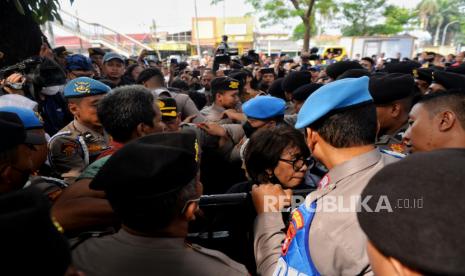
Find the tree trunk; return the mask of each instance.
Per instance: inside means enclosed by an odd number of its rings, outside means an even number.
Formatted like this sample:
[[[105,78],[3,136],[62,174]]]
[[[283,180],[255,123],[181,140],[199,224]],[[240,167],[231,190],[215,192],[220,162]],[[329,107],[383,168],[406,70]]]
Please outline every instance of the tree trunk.
[[[439,44],[439,39],[441,27],[443,23],[443,19],[441,19],[443,18],[439,19],[438,25],[437,25],[434,38],[434,46],[438,46]]]
[[[302,50],[306,52],[310,52],[309,51],[311,32],[311,27],[310,20],[306,20],[308,21],[304,21],[304,28],[305,26],[304,35],[303,44],[303,48]]]
[[[15,1],[7,1],[1,0],[0,5],[0,52],[3,53],[3,58],[0,58],[0,68],[14,64],[29,57],[39,54],[42,43],[42,33],[37,23],[33,19],[29,10],[25,8],[25,15],[20,14],[13,3]],[[28,6],[24,4],[24,1],[21,2],[24,8]]]
[[[309,52],[310,45],[311,29],[311,18],[314,5],[316,0],[310,0],[308,4],[308,8],[305,13],[305,14],[302,19],[305,27],[304,39],[303,44],[303,51]]]

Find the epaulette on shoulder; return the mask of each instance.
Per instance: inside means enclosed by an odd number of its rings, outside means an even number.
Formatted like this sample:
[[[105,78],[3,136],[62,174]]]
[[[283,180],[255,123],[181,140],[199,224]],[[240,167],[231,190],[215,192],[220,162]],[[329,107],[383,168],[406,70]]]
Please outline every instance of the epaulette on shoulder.
[[[406,157],[406,155],[401,153],[396,152],[383,149],[380,149],[380,152],[391,156],[399,159],[402,159]]]
[[[49,143],[50,143],[55,139],[58,137],[67,136],[69,136],[73,133],[70,131],[61,131],[63,132],[59,132],[54,135],[50,138]]]
[[[85,241],[91,238],[98,238],[113,234],[115,233],[114,229],[109,229],[105,231],[94,231],[84,232],[80,234],[75,238],[69,240],[70,246],[70,250],[73,250]]]

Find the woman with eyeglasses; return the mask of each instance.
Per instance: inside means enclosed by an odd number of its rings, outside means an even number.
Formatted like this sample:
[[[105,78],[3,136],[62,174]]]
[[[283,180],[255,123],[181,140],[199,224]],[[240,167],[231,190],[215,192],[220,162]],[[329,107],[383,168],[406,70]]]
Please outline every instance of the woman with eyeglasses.
[[[244,161],[247,174],[253,184],[263,184],[267,183],[280,184],[287,189],[305,188],[304,180],[306,172],[311,164],[310,153],[303,136],[301,132],[291,127],[280,127],[256,132],[250,139],[244,154]]]
[[[303,134],[294,128],[286,125],[268,129],[259,129],[251,136],[244,153],[244,163],[249,182],[239,183],[230,188],[227,193],[250,193],[253,184],[265,184],[270,183],[282,185],[286,189],[300,190],[313,188],[305,183],[309,170],[313,165],[309,150],[305,142]],[[227,231],[228,235],[219,249],[232,258],[241,263],[245,264],[249,271],[254,275],[256,270],[253,247],[253,225],[256,215],[252,201],[248,200],[245,205],[226,207],[223,212],[218,212],[213,228],[215,232]],[[283,219],[287,219],[288,214],[283,213]]]

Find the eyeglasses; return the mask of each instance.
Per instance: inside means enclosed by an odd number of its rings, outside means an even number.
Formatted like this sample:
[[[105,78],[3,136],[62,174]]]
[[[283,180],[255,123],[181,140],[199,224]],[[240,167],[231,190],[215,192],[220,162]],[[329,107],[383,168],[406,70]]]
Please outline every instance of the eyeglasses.
[[[182,214],[186,211],[187,207],[189,204],[194,202],[198,204],[200,200],[200,196],[199,198],[188,200],[186,202],[184,205],[184,206],[181,211],[181,215]]]
[[[308,169],[309,168],[313,167],[314,163],[314,161],[312,158],[302,159],[304,158],[301,158],[297,159],[290,160],[284,159],[279,159],[279,160],[287,163],[291,165],[292,165],[293,168],[295,172],[299,172],[305,165]]]

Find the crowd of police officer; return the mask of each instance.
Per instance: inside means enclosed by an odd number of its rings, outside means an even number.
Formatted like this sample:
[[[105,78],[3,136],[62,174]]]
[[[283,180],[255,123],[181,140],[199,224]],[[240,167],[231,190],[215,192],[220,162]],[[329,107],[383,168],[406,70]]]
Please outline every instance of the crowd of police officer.
[[[412,59],[364,57],[360,60],[324,60],[314,52],[292,59],[284,55],[272,57],[250,51],[241,56],[229,50],[226,37],[216,52],[183,61],[159,59],[144,50],[138,57],[127,57],[99,48],[90,48],[87,55],[69,53],[64,46],[41,52],[41,56],[1,70],[0,113],[0,231],[6,260],[1,272],[7,275],[150,275],[366,275],[464,275],[465,242],[462,198],[465,194],[463,163],[465,156],[465,65],[462,53],[448,58],[432,52],[421,53]],[[356,211],[343,209],[354,197],[360,200]],[[274,167],[256,166],[268,162],[267,158],[277,158]],[[298,206],[292,198],[299,193],[307,196]],[[293,145],[274,153],[278,143]],[[327,209],[329,202],[336,202],[337,209]],[[299,149],[298,155],[288,151]]]

